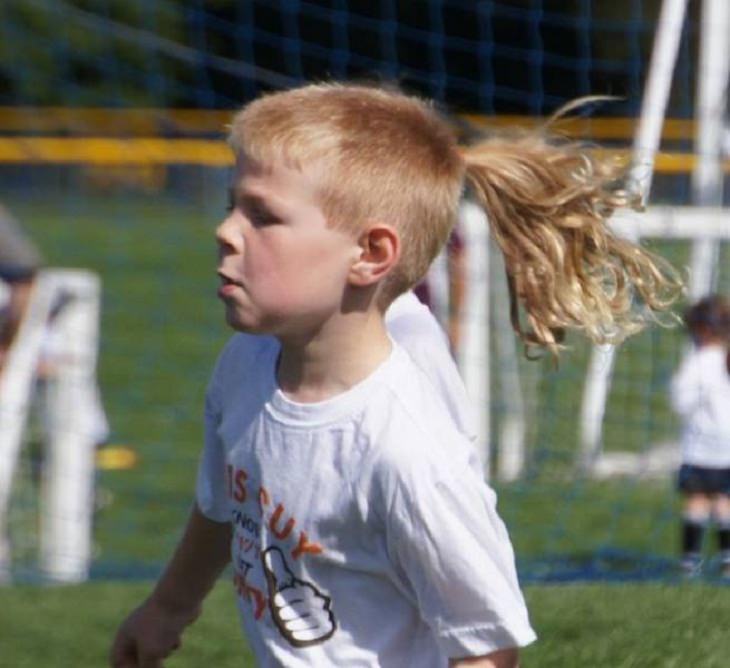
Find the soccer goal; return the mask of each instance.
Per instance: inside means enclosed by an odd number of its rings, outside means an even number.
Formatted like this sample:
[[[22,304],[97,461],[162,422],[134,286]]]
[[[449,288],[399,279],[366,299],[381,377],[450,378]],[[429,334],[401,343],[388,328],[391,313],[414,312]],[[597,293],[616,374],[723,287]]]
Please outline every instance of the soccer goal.
[[[12,576],[13,540],[8,521],[22,448],[25,442],[32,408],[42,390],[44,394],[44,408],[39,418],[43,423],[45,439],[40,478],[38,532],[39,566],[44,578],[69,583],[87,578],[91,558],[95,447],[105,427],[97,393],[96,370],[100,304],[100,280],[94,273],[82,270],[49,269],[40,272],[34,285],[29,305],[0,376],[0,576],[7,580]]]
[[[730,25],[730,5],[720,0],[705,0],[702,6],[701,35],[696,98],[697,115],[694,138],[696,158],[692,172],[692,202],[695,206],[651,207],[646,213],[618,212],[612,222],[616,233],[638,242],[689,244],[689,256],[678,261],[688,268],[688,297],[694,300],[717,288],[723,243],[730,235],[730,214],[723,207],[723,160],[730,154],[722,139],[730,132],[726,115],[730,65],[730,54],[726,39]],[[457,359],[471,395],[481,408],[479,425],[483,459],[487,474],[505,482],[517,480],[525,471],[528,428],[523,385],[517,351],[509,322],[506,290],[499,255],[492,250],[491,264],[498,267],[490,272],[487,225],[469,206],[462,213],[468,267],[463,329],[463,346]],[[656,161],[688,7],[688,0],[664,0],[661,7],[643,99],[632,147],[630,182],[645,202],[649,200]],[[594,346],[587,363],[580,406],[576,406],[578,445],[575,464],[582,471],[599,477],[621,473],[665,473],[676,464],[676,454],[672,448],[641,453],[603,453],[604,422],[617,350],[614,346]],[[444,262],[434,265],[435,283],[444,283]],[[486,292],[484,276],[489,276],[492,289]],[[490,398],[490,388],[498,387],[498,396]],[[489,335],[490,312],[492,340]]]

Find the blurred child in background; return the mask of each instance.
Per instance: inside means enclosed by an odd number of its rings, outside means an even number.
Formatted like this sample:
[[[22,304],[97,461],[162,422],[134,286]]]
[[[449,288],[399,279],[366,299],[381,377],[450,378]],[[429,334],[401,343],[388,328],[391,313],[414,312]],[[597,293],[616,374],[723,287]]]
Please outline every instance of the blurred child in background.
[[[702,541],[709,523],[713,520],[717,531],[722,574],[730,578],[730,354],[728,348],[730,341],[730,301],[723,296],[713,295],[702,299],[687,310],[684,320],[694,348],[684,360],[671,383],[671,402],[682,421],[682,464],[679,472],[678,487],[683,496],[681,569],[689,576],[700,573],[702,559]]]

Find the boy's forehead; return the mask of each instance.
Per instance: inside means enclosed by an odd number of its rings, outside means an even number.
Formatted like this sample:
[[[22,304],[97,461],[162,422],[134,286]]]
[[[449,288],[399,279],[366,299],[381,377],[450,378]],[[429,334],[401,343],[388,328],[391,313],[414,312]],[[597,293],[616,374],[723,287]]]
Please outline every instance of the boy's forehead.
[[[274,164],[263,164],[249,160],[238,161],[229,187],[229,198],[247,202],[252,205],[284,208],[311,205],[321,208],[321,182],[308,173],[282,165]]]
[[[322,179],[324,171],[318,164],[311,163],[304,167],[282,160],[273,160],[265,162],[253,158],[239,152],[236,157],[234,171],[231,181],[231,187],[236,190],[280,185],[295,186],[309,190],[318,190],[323,183]]]
[[[273,164],[258,161],[243,153],[238,153],[236,156],[234,171],[234,180],[239,180],[245,176],[249,175],[253,176],[257,176],[271,173],[274,167]]]

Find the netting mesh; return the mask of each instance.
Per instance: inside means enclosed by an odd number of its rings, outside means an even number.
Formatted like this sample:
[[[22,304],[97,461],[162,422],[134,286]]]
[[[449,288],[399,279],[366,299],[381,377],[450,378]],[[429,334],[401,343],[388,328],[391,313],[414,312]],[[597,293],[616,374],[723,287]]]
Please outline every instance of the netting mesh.
[[[600,3],[589,0],[553,0],[521,2],[438,0],[363,2],[290,0],[237,2],[110,0],[7,0],[2,7],[2,100],[14,104],[229,108],[264,91],[307,80],[327,78],[370,78],[391,80],[453,106],[489,113],[517,112],[543,115],[573,97],[601,92],[624,97],[612,113],[634,115],[638,108],[660,1]],[[686,85],[692,74],[691,27],[688,23],[671,115],[689,115],[692,90]]]
[[[495,123],[504,115],[544,116],[570,99],[587,94],[610,94],[620,99],[588,110],[604,119],[630,119],[624,125],[587,121],[583,138],[628,147],[638,111],[660,4],[658,0],[428,1],[331,1],[7,0],[0,5],[0,198],[26,225],[51,266],[82,266],[100,273],[104,287],[99,379],[112,430],[107,446],[130,448],[138,457],[132,466],[99,469],[93,575],[138,576],[157,571],[173,546],[192,499],[193,477],[202,439],[201,408],[206,380],[216,355],[227,336],[216,301],[212,228],[224,212],[230,159],[222,140],[231,110],[260,93],[311,80],[351,78],[393,82],[434,99],[453,112],[480,115]],[[525,579],[556,579],[666,575],[675,549],[676,500],[669,472],[646,480],[633,475],[597,481],[579,471],[577,415],[590,349],[576,337],[556,370],[550,361],[518,363],[528,417],[525,468],[516,482],[496,484]],[[674,440],[677,425],[666,403],[666,385],[684,345],[681,330],[654,327],[625,345],[619,353],[605,420],[604,451],[640,452]],[[42,431],[30,425],[10,521],[17,574],[35,573],[37,487],[42,471]],[[686,22],[667,116],[680,120],[692,118],[696,42],[695,17]],[[690,199],[686,168],[655,177],[655,200],[681,205]],[[493,356],[491,410],[495,426],[506,408],[499,380],[499,349]],[[688,262],[688,242],[665,242],[659,247],[682,266]],[[691,132],[683,127],[662,146],[669,152],[691,148]],[[720,287],[730,291],[726,243]]]

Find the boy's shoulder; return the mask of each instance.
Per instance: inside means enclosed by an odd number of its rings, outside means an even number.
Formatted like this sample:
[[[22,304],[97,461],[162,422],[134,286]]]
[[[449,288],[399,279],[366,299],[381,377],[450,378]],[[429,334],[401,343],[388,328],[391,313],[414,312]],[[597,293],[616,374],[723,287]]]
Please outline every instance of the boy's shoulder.
[[[395,512],[401,518],[420,513],[418,509],[468,491],[475,498],[494,498],[484,483],[483,468],[473,444],[457,427],[433,385],[407,354],[401,351],[402,357],[390,365],[390,371],[365,406],[355,447],[360,455],[353,459],[358,462],[355,476],[363,497],[378,500],[373,507],[382,511],[385,518]]]
[[[373,443],[380,459],[389,464],[412,467],[418,463],[425,464],[436,461],[445,463],[463,458],[470,459],[474,448],[455,423],[442,397],[424,372],[411,358],[408,353],[396,344],[392,358],[388,363],[388,372],[382,375],[377,391],[373,392],[363,412],[362,421],[363,432]]]
[[[274,337],[235,332],[229,339],[224,346],[219,358],[219,365],[224,364],[228,365],[233,364],[248,364],[255,360],[264,352],[278,347],[278,343]]]
[[[235,379],[239,380],[243,377],[250,376],[256,369],[258,364],[278,350],[278,343],[274,337],[253,335],[244,333],[236,333],[229,338],[220,353],[214,367],[211,379],[211,386],[225,386],[229,380]]]

